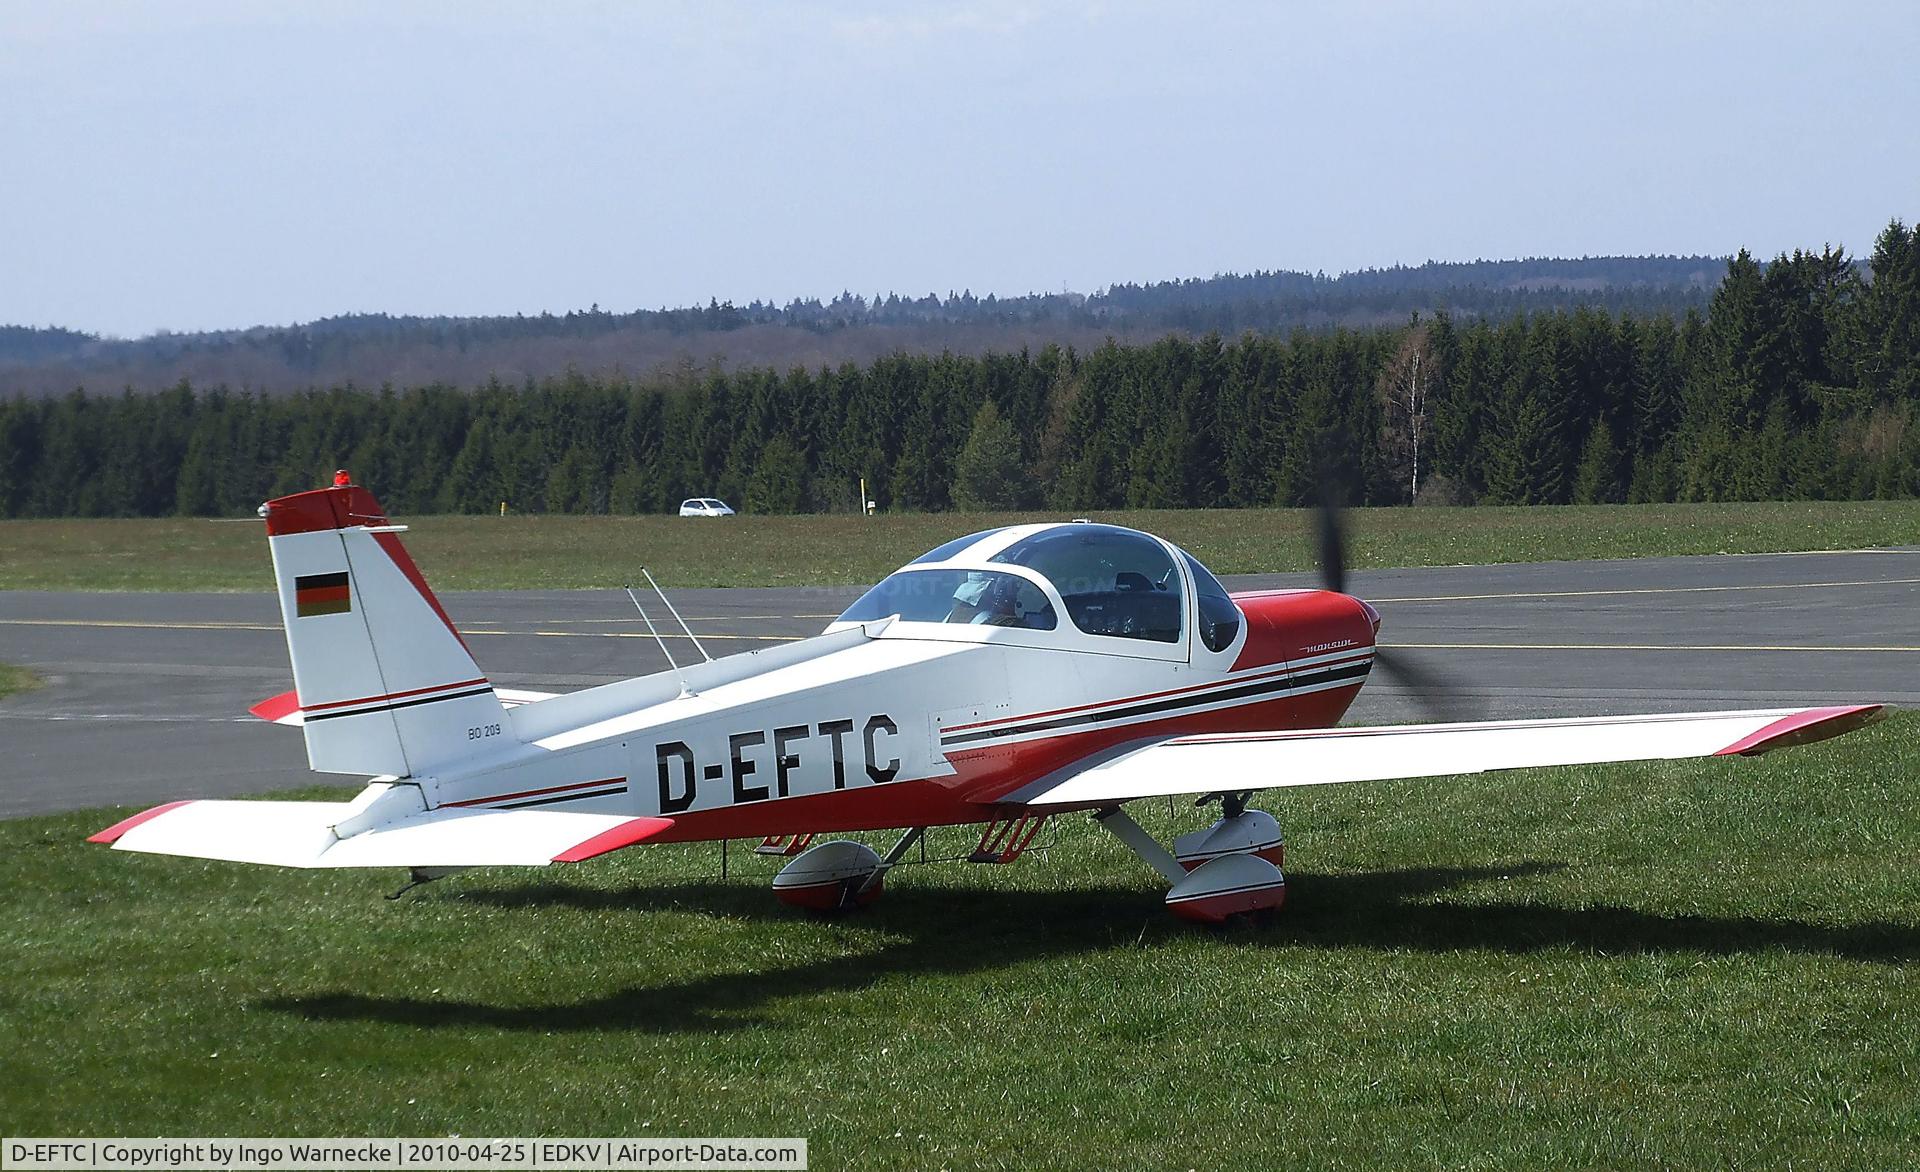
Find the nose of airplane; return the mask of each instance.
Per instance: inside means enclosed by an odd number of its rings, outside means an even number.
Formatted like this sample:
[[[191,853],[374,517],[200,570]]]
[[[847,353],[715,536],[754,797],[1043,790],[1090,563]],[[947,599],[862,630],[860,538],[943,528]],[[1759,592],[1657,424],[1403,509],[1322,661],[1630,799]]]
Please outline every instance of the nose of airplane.
[[[1381,624],[1381,616],[1375,607],[1365,600],[1356,598],[1355,600],[1362,609],[1371,626],[1373,632],[1377,637]]]

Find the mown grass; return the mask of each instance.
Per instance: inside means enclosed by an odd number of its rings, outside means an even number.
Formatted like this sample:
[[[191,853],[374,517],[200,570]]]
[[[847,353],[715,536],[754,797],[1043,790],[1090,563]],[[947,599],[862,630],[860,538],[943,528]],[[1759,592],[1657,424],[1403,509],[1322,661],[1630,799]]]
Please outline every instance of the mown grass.
[[[409,547],[437,586],[446,589],[610,587],[633,582],[644,564],[667,586],[827,585],[871,582],[938,543],[974,530],[1026,520],[1061,519],[1059,513],[852,516],[744,516],[717,521],[671,517],[517,517],[429,516],[410,519]],[[1847,548],[1920,543],[1920,501],[1355,510],[1350,560],[1361,568]],[[250,521],[162,520],[0,521],[0,589],[257,590],[271,588],[271,572],[259,525]],[[1310,569],[1307,514],[1299,510],[1140,510],[1099,513],[1096,518],[1157,532],[1185,546],[1221,574]]]
[[[8,959],[0,995],[0,1118],[9,1134],[796,1135],[810,1137],[815,1167],[1906,1167],[1920,1148],[1920,749],[1920,717],[1900,716],[1854,737],[1764,759],[1586,768],[1292,791],[1277,800],[1291,836],[1290,905],[1270,924],[1215,933],[1182,926],[1162,912],[1152,876],[1082,817],[1065,819],[1050,850],[1009,867],[905,868],[868,913],[829,922],[780,909],[764,886],[775,864],[738,851],[723,883],[714,846],[642,849],[555,872],[474,872],[386,903],[397,875],[295,872],[121,854],[80,842],[114,811],[0,822],[0,934]],[[1164,833],[1200,815],[1145,803],[1142,818]]]
[[[0,663],[0,699],[26,691],[38,686],[40,680],[33,673],[23,668],[10,664]]]

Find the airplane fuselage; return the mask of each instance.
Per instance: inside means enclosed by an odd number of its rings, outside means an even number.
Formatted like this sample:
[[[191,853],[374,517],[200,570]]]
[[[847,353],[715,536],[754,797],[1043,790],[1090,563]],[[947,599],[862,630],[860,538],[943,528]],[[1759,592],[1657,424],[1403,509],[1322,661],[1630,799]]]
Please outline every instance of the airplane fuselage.
[[[1247,623],[1218,654],[1176,643],[1048,646],[1028,632],[995,627],[945,627],[897,622],[843,623],[812,639],[614,684],[510,710],[501,742],[519,746],[509,757],[487,756],[483,767],[415,778],[429,805],[474,809],[550,808],[674,819],[660,842],[992,820],[997,800],[1053,773],[1140,741],[1179,734],[1330,726],[1348,709],[1371,665],[1374,629],[1370,611],[1348,596],[1321,591],[1289,591],[1235,596]],[[469,731],[478,747],[493,739],[485,728]]]

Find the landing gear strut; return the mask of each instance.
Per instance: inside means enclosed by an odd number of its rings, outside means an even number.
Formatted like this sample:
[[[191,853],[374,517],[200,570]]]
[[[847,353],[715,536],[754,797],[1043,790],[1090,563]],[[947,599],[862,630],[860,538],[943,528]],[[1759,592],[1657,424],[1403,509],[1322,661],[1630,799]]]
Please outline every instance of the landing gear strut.
[[[408,882],[385,898],[390,901],[397,901],[414,889],[425,884],[468,869],[463,866],[429,868],[416,867],[410,869]]]
[[[1204,795],[1193,802],[1194,807],[1201,807],[1218,800],[1222,807],[1222,818],[1230,820],[1239,816],[1246,811],[1246,804],[1252,796],[1252,791],[1221,791]]]

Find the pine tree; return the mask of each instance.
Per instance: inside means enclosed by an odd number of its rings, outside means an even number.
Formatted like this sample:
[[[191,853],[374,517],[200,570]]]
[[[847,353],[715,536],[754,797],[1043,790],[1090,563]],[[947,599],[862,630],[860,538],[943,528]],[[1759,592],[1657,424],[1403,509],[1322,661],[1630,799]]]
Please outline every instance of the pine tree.
[[[453,462],[441,493],[441,508],[446,511],[460,513],[490,513],[507,499],[499,491],[491,422],[483,419],[469,429],[465,443]]]
[[[782,432],[769,441],[761,450],[747,481],[744,503],[748,513],[787,514],[801,511],[805,497],[805,462],[800,450],[786,433]]]
[[[957,508],[968,512],[1002,511],[1020,508],[1030,497],[1030,483],[1021,460],[1019,437],[1010,423],[1003,419],[990,398],[976,411],[968,438],[956,461],[952,497]]]
[[[1920,398],[1920,227],[1910,230],[1897,218],[1878,236],[1870,261],[1873,280],[1861,298],[1861,318],[1864,336],[1857,377],[1877,402],[1910,402]]]
[[[609,493],[609,511],[621,514],[635,514],[649,511],[648,505],[651,498],[647,476],[637,464],[628,462],[616,473],[611,482]]]
[[[1056,367],[1047,387],[1044,428],[1041,432],[1032,476],[1037,493],[1047,500],[1057,500],[1066,465],[1079,453],[1073,445],[1072,420],[1082,384],[1070,352]]]
[[[1456,331],[1443,317],[1435,326],[1435,347],[1442,374],[1434,393],[1432,462],[1435,474],[1445,479],[1454,499],[1469,503],[1485,491],[1484,453],[1481,439],[1491,406],[1490,388],[1498,385],[1500,378],[1493,332],[1485,322],[1476,322]]]
[[[1683,374],[1680,336],[1671,319],[1660,317],[1647,322],[1637,333],[1630,371],[1633,428],[1632,441],[1636,456],[1642,457],[1669,446],[1679,425],[1683,402],[1681,393]]]
[[[551,512],[574,514],[607,512],[608,488],[598,475],[592,459],[584,449],[576,447],[569,450],[553,467],[549,474],[545,494],[545,508]]]
[[[176,480],[175,512],[182,516],[210,516],[217,512],[217,488],[211,427],[202,427],[195,430],[187,445]]]
[[[1587,504],[1617,503],[1624,494],[1619,480],[1620,454],[1611,428],[1603,418],[1592,428],[1575,475],[1573,497],[1574,503]]]
[[[19,517],[26,511],[35,466],[39,463],[41,414],[38,405],[22,399],[0,404],[0,517]]]
[[[1299,508],[1319,503],[1324,492],[1333,491],[1346,499],[1354,491],[1354,479],[1349,463],[1351,454],[1349,438],[1342,433],[1337,405],[1333,391],[1321,377],[1315,375],[1298,398],[1288,423],[1285,447],[1274,472],[1272,504]]]

